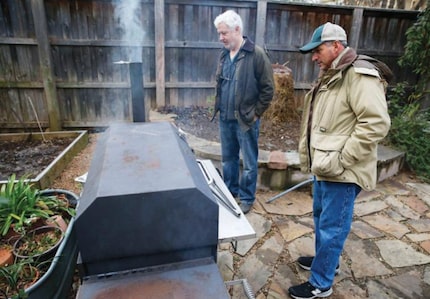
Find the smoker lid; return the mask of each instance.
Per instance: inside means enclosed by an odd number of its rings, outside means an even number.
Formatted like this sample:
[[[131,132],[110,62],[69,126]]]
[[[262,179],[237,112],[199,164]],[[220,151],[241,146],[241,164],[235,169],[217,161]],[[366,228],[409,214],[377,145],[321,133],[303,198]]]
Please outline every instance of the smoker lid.
[[[195,157],[185,140],[182,140],[176,128],[168,122],[155,123],[123,124],[112,125],[101,137],[97,144],[85,187],[82,196],[81,202],[77,212],[85,210],[91,202],[84,199],[90,197],[113,196],[128,194],[133,194],[192,188],[197,184],[206,185],[199,169],[196,164]],[[209,188],[203,188],[202,192],[206,192],[206,196],[211,197]]]
[[[156,123],[134,123],[113,125],[103,135],[98,142],[77,211],[75,226],[82,263],[87,269],[88,275],[149,266],[211,256],[215,261],[218,238],[218,206],[202,174],[192,151],[173,125],[167,122]]]

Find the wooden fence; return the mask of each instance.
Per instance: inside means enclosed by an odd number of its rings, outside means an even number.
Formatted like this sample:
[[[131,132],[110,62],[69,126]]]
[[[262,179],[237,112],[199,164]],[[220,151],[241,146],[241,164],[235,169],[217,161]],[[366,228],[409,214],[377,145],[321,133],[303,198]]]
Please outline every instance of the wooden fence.
[[[116,121],[132,121],[132,116],[129,65],[118,61],[142,61],[143,82],[146,110],[167,105],[184,106],[211,106],[214,92],[214,76],[216,61],[221,46],[213,22],[214,18],[227,9],[234,9],[242,16],[244,23],[244,34],[266,48],[273,63],[287,64],[293,71],[297,101],[301,101],[302,96],[316,77],[318,69],[311,61],[310,56],[300,54],[298,48],[308,41],[316,27],[327,21],[339,24],[346,29],[350,45],[360,53],[371,55],[384,61],[394,69],[397,82],[407,80],[413,84],[416,79],[411,71],[398,68],[397,61],[402,54],[406,42],[405,31],[416,21],[418,11],[377,9],[354,7],[301,4],[281,1],[259,0],[207,1],[187,0],[137,0],[134,15],[124,18],[117,15],[127,9],[117,0],[3,0],[0,3],[0,127],[1,131],[36,128],[40,125],[51,130],[103,126]],[[128,35],[130,27],[122,23],[128,20],[137,20],[137,35]]]

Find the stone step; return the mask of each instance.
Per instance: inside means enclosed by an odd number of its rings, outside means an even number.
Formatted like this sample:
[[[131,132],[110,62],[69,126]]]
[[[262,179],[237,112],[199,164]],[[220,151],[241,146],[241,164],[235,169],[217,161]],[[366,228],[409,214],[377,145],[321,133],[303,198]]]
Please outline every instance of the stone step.
[[[378,145],[378,182],[380,182],[399,173],[403,167],[405,159],[405,153],[395,150],[383,145]]]
[[[260,150],[259,155],[259,179],[258,184],[260,189],[264,189],[281,190],[295,185],[308,179],[311,175],[302,173],[300,169],[299,157],[297,151],[287,152],[274,151],[272,152]],[[401,152],[379,144],[378,149],[378,183],[399,173],[403,166],[405,154]],[[183,132],[188,143],[198,158],[212,160],[216,167],[221,169],[221,148],[219,143],[202,139],[187,133]]]

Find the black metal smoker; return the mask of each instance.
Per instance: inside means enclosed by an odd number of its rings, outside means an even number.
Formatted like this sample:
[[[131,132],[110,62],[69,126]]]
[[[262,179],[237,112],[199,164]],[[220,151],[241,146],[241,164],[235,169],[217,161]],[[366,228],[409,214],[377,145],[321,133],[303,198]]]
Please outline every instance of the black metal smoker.
[[[82,283],[77,295],[77,299],[111,298],[229,298],[226,288],[216,264],[219,208],[190,148],[172,124],[165,122],[157,123],[133,123],[113,125],[106,131],[98,142],[78,207],[75,225],[80,255],[78,265]]]

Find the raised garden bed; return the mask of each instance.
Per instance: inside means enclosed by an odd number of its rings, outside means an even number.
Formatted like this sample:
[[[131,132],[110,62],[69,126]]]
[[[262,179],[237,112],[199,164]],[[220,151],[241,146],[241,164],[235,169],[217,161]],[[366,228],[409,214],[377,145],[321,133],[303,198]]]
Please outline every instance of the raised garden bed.
[[[0,185],[5,184],[8,178],[11,174],[16,174],[18,179],[23,175],[28,175],[28,179],[33,183],[35,188],[42,189],[49,188],[52,183],[76,154],[80,152],[88,143],[88,135],[87,131],[61,131],[57,132],[33,133],[14,133],[0,134],[0,162],[1,166],[0,175]]]

